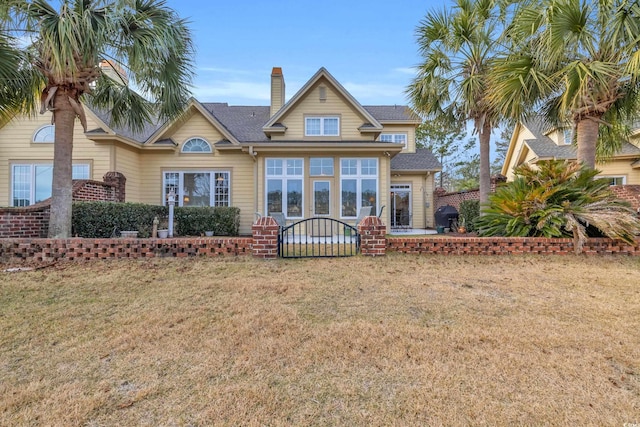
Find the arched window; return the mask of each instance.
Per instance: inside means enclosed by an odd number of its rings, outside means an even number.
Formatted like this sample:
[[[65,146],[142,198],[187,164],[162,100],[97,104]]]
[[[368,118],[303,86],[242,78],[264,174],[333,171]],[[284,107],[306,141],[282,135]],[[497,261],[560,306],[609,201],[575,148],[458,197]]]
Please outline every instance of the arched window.
[[[45,125],[36,131],[33,137],[33,142],[38,143],[54,143],[54,135],[55,129],[54,125]]]
[[[209,153],[212,151],[210,146],[208,142],[201,138],[191,138],[184,143],[182,148],[182,152],[189,153]]]

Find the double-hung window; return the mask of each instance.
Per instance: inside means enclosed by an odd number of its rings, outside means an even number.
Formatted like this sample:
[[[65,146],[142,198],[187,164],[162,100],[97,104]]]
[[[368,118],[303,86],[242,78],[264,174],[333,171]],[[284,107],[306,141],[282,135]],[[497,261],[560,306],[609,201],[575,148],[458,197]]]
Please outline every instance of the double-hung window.
[[[53,164],[14,164],[12,167],[12,206],[28,206],[42,201],[50,197],[52,193],[53,169]],[[89,164],[74,164],[72,167],[72,179],[90,179],[90,168]]]
[[[174,190],[178,206],[230,206],[230,172],[226,171],[199,171],[195,172],[187,171],[173,171],[164,173],[163,192],[164,190],[163,204],[167,203],[169,192]]]
[[[268,158],[266,161],[266,211],[267,215],[274,213],[284,213],[287,218],[302,218],[304,213],[303,210],[303,182],[304,170],[303,159],[280,159]]]
[[[405,149],[407,146],[407,135],[405,134],[381,134],[379,140],[382,142],[390,142],[395,143],[402,144]]]
[[[378,180],[378,160],[373,158],[342,158],[341,163],[341,216],[344,218],[355,218],[362,207],[371,206],[373,212],[377,212]]]
[[[339,117],[305,117],[305,136],[339,136],[339,129],[340,125],[339,121]]]

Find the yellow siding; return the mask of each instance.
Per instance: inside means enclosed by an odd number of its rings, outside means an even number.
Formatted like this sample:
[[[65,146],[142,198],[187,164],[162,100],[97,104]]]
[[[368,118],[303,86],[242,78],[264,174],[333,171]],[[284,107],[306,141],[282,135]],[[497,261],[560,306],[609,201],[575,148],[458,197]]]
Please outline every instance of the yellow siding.
[[[506,176],[508,181],[512,181],[514,179],[513,168],[519,165],[523,161],[530,161],[533,155],[529,153],[530,158],[523,157],[529,149],[524,144],[525,139],[533,139],[534,135],[524,126],[520,126],[520,131],[516,138],[514,148],[510,157],[506,159],[507,163],[507,167]]]
[[[221,140],[224,139],[223,135],[204,117],[199,113],[194,114],[185,122],[171,134],[166,136],[172,138],[175,142],[179,144],[179,149],[176,153],[176,156],[193,156],[196,154],[186,153],[179,153],[184,143],[189,139],[197,137],[204,139],[212,145]]]
[[[403,125],[385,124],[382,133],[403,134],[407,134],[407,148],[402,150],[402,153],[415,153],[416,148],[415,127],[414,125]]]
[[[391,184],[411,184],[411,214],[412,212],[411,224],[413,228],[417,228],[434,227],[434,216],[433,200],[434,180],[433,173],[427,176],[423,175],[405,175],[392,177]],[[386,224],[391,224],[391,206],[390,202],[387,206],[389,211]]]
[[[616,160],[604,163],[597,163],[595,168],[601,171],[600,176],[622,176],[626,177],[626,184],[631,185],[640,185],[640,169],[632,169],[630,166],[634,160],[628,159],[622,159],[620,160]]]
[[[288,128],[284,135],[273,135],[271,139],[275,141],[298,140],[314,140],[304,136],[304,116],[323,115],[340,116],[340,136],[335,139],[354,141],[354,140],[373,140],[374,134],[361,134],[358,128],[364,124],[366,120],[353,106],[353,105],[338,92],[322,77],[293,108],[286,113],[281,122]],[[320,101],[320,86],[326,88],[326,100]],[[330,139],[327,137],[316,137],[323,140]]]
[[[6,206],[10,205],[11,183],[11,164],[22,162],[37,163],[53,163],[53,143],[32,143],[33,136],[38,129],[51,123],[51,112],[31,118],[23,117],[14,119],[0,130],[0,205]],[[79,122],[77,122],[74,133],[74,140],[73,157],[74,163],[90,163],[90,171],[92,179],[100,180],[109,169],[110,161],[110,147],[97,144],[86,138]],[[89,130],[99,127],[89,114],[87,118]]]
[[[123,174],[126,179],[126,202],[141,202],[142,197],[141,196],[142,187],[141,182],[140,154],[139,150],[128,146],[120,145],[114,147],[114,162],[113,169]]]
[[[206,171],[210,170],[229,171],[231,176],[231,205],[240,208],[241,216],[240,233],[245,234],[250,234],[253,220],[253,160],[249,155],[240,153],[236,154],[225,153],[180,155],[174,153],[158,152],[144,152],[140,167],[140,186],[144,190],[140,192],[140,202],[151,204],[162,204],[163,192],[163,173],[169,171]]]

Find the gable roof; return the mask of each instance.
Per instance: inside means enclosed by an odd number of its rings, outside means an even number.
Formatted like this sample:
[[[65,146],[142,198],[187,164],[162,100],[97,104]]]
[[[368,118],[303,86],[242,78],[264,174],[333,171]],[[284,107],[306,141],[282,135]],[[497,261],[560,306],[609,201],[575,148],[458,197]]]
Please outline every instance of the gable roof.
[[[516,141],[516,137],[515,133],[520,131],[521,127],[525,127],[533,134],[534,138],[525,139],[523,142],[534,154],[538,160],[548,159],[569,160],[577,159],[577,155],[575,146],[570,144],[559,145],[546,135],[550,128],[542,116],[536,116],[518,124],[515,129],[513,136],[504,161],[502,173],[505,174],[505,169],[510,162],[513,155]],[[623,141],[620,149],[613,157],[628,156],[640,156],[640,148],[626,141]]]
[[[268,132],[272,129],[293,106],[306,95],[314,84],[322,78],[326,78],[333,87],[342,95],[346,98],[349,103],[365,118],[365,126],[374,130],[382,130],[382,126],[379,121],[356,100],[329,72],[322,66],[289,101],[269,119],[263,127],[263,131]]]
[[[400,153],[391,159],[391,171],[438,171],[442,170],[442,166],[440,163],[430,150],[423,148],[418,148],[415,153]]]

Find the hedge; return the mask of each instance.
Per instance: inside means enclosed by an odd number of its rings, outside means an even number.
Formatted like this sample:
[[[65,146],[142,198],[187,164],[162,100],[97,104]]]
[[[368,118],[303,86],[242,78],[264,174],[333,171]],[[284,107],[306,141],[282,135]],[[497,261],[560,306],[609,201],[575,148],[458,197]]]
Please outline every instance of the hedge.
[[[160,221],[159,228],[168,228],[168,207],[135,203],[91,202],[74,202],[73,206],[72,227],[72,234],[79,237],[94,238],[102,238],[117,237],[121,231],[138,231],[138,237],[151,237],[153,221],[156,216]],[[182,236],[200,236],[206,231],[213,231],[215,235],[237,236],[239,232],[239,221],[240,209],[233,207],[176,207],[174,211],[175,235]]]

